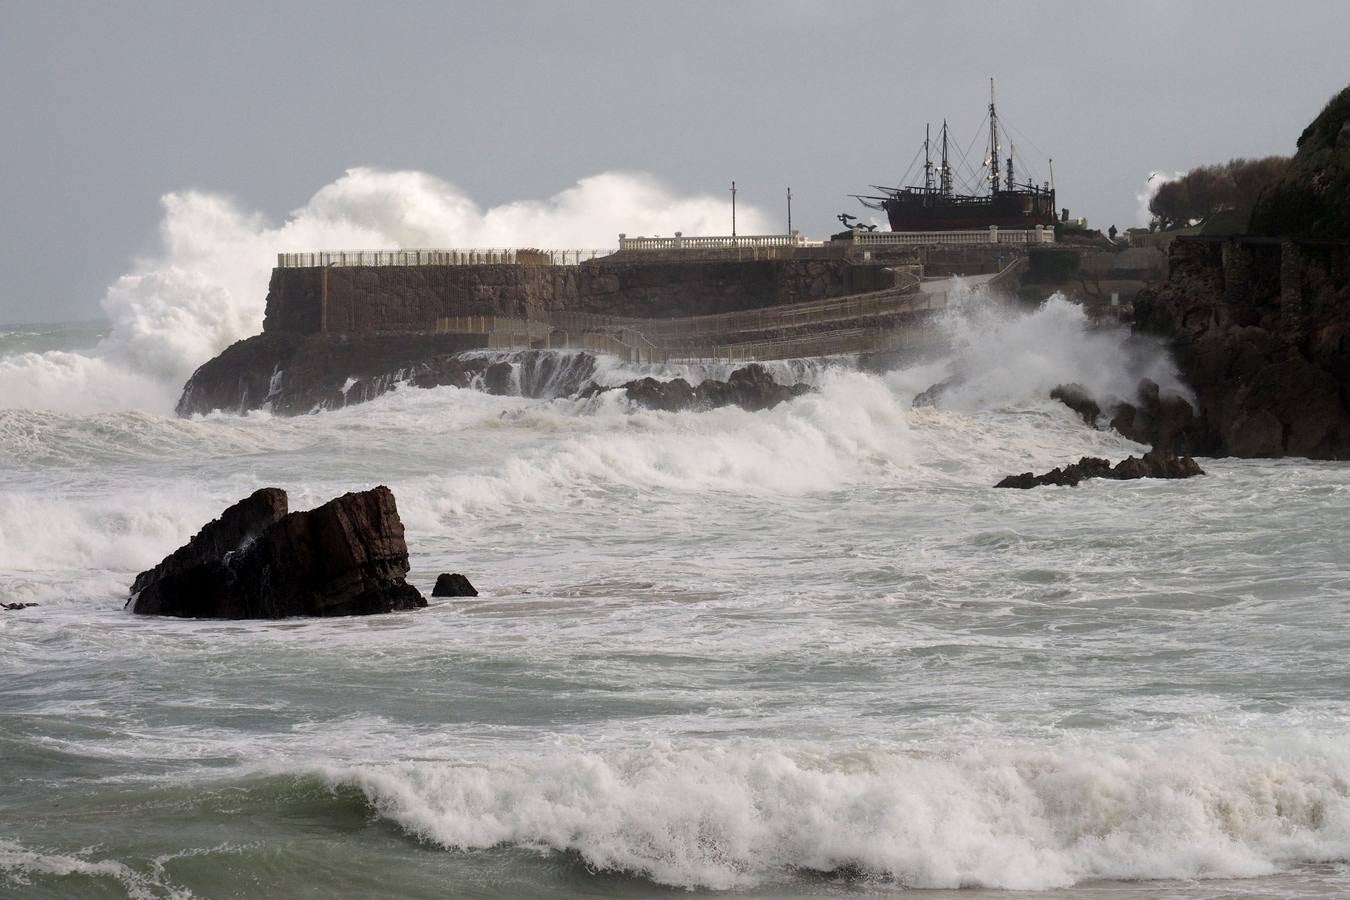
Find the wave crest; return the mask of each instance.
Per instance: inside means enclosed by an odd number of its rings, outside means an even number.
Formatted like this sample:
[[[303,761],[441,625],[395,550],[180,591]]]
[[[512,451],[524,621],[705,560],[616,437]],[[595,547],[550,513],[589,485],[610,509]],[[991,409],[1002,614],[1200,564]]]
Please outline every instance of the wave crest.
[[[980,750],[949,758],[883,751],[817,752],[741,746],[567,754],[462,764],[416,763],[329,770],[324,776],[335,786],[359,787],[376,811],[419,838],[456,850],[516,845],[578,852],[595,869],[633,872],[669,885],[726,889],[779,881],[798,871],[858,871],[916,888],[1046,889],[1101,879],[1175,879],[1258,876],[1293,863],[1345,859],[1350,833],[1350,763],[1343,746],[1300,744],[1222,747],[1196,743],[1093,750]]]

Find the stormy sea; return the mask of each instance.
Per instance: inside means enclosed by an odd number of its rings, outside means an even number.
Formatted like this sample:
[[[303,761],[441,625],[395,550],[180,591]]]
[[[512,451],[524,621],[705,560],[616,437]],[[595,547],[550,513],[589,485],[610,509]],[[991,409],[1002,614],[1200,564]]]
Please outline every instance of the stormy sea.
[[[0,600],[31,607],[0,611],[0,896],[21,898],[871,896],[1118,898],[1324,897],[1350,894],[1350,528],[1350,465],[1203,458],[1203,478],[1085,482],[1076,488],[992,489],[1005,474],[1045,470],[1088,454],[1118,460],[1146,448],[1087,424],[1048,393],[1075,381],[1096,398],[1129,397],[1142,376],[1185,394],[1164,349],[1091,324],[1081,308],[1057,296],[1021,306],[974,294],[944,317],[937,349],[878,375],[847,357],[770,363],[777,379],[817,390],[766,411],[659,412],[630,408],[621,390],[590,396],[499,396],[472,389],[402,387],[361,405],[288,418],[259,412],[175,418],[173,405],[192,369],[260,327],[271,252],[318,246],[424,246],[455,223],[394,212],[460,208],[449,188],[422,175],[350,171],[277,228],[211,194],[167,195],[161,254],[141,260],[106,290],[99,323],[0,326]],[[409,612],[359,618],[238,622],[136,617],[124,609],[130,583],[237,500],[266,485],[284,487],[295,510],[380,484],[392,487],[406,532],[414,584],[426,594],[440,572],[464,572],[482,593]],[[726,378],[726,366],[635,368],[601,357],[594,378],[611,385],[642,375]],[[641,197],[643,185],[602,176],[577,189]],[[913,398],[954,377],[931,405]]]
[[[109,340],[96,326],[8,326],[0,340],[0,372],[12,407],[0,410],[0,594],[35,607],[0,614],[0,894],[17,897],[664,896],[730,891],[746,896],[991,896],[1012,889],[1030,897],[1318,897],[1350,893],[1350,637],[1347,633],[1350,466],[1299,461],[1202,460],[1208,475],[1184,481],[1089,481],[1076,488],[993,491],[998,477],[1089,455],[1123,458],[1141,447],[1087,425],[1046,393],[1059,383],[1169,377],[1166,355],[1144,358],[1058,297],[1032,309],[982,313],[975,298],[950,319],[951,351],[884,375],[862,373],[845,358],[779,364],[781,378],[809,380],[818,391],[768,411],[647,412],[629,409],[621,394],[530,399],[455,388],[396,390],[364,405],[293,418],[86,408]],[[407,532],[414,583],[427,593],[438,572],[466,572],[483,593],[414,612],[355,619],[261,622],[158,620],[124,612],[128,583],[234,501],[263,485],[285,486],[298,509],[380,482],[393,487]],[[913,396],[958,370],[963,378],[933,406],[912,408]],[[671,366],[655,375],[717,376],[718,371]],[[602,376],[617,382],[634,373],[602,358]],[[54,396],[83,376],[92,387],[44,406]]]

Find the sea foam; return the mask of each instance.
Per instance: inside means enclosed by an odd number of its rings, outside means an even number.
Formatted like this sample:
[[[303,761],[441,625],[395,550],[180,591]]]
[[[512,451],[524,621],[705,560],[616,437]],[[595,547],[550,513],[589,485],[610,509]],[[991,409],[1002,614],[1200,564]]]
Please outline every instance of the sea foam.
[[[108,288],[100,304],[110,323],[110,334],[93,349],[76,353],[29,353],[0,359],[0,406],[84,413],[135,408],[168,412],[190,373],[235,341],[260,332],[270,272],[278,252],[350,248],[530,246],[601,249],[613,246],[619,231],[714,230],[722,215],[722,201],[702,195],[680,196],[649,175],[604,171],[543,200],[519,201],[485,209],[453,184],[425,173],[355,167],[322,189],[278,224],[220,194],[195,189],[164,194],[159,252],[140,259]],[[768,230],[767,220],[753,207],[744,208],[748,229]]]
[[[794,749],[750,743],[678,748],[670,745],[602,753],[566,752],[453,764],[422,762],[326,769],[330,784],[358,786],[376,811],[421,839],[455,850],[514,845],[577,852],[594,868],[635,873],[669,885],[726,889],[780,881],[802,871],[858,873],[917,888],[977,887],[1045,889],[1100,879],[1169,879],[1258,876],[1294,863],[1345,860],[1350,842],[1350,754],[1344,743],[1283,738],[1253,743],[1183,742],[1037,749],[993,746],[950,755],[877,750]]]

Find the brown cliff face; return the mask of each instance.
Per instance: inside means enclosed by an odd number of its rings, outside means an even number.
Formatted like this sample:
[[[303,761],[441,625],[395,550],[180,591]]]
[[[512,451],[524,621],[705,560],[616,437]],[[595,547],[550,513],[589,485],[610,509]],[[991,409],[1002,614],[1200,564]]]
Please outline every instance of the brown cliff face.
[[[1136,328],[1170,338],[1182,373],[1198,395],[1204,438],[1200,452],[1250,457],[1297,456],[1350,459],[1350,91],[1348,87],[1333,99],[1299,138],[1298,149],[1285,174],[1261,193],[1251,219],[1251,236],[1226,239],[1179,238],[1172,244],[1167,282],[1156,290],[1142,292],[1135,301]]]
[[[1196,392],[1203,436],[1195,452],[1248,457],[1300,456],[1329,459],[1350,459],[1350,242],[1318,242],[1248,239],[1214,240],[1178,238],[1172,245],[1168,282],[1156,290],[1141,292],[1135,303],[1136,329],[1168,337],[1184,378]]]

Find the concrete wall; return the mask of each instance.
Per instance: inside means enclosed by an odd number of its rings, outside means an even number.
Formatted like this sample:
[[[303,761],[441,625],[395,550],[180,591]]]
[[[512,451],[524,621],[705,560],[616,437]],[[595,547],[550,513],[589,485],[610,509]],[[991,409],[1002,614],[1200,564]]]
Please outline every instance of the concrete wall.
[[[274,268],[267,298],[264,332],[335,333],[352,334],[430,330],[438,318],[469,315],[537,317],[548,311],[579,311],[654,318],[729,312],[877,290],[894,285],[891,273],[879,263],[859,264],[843,259],[795,259],[784,260],[652,262],[545,266],[495,265]]]

